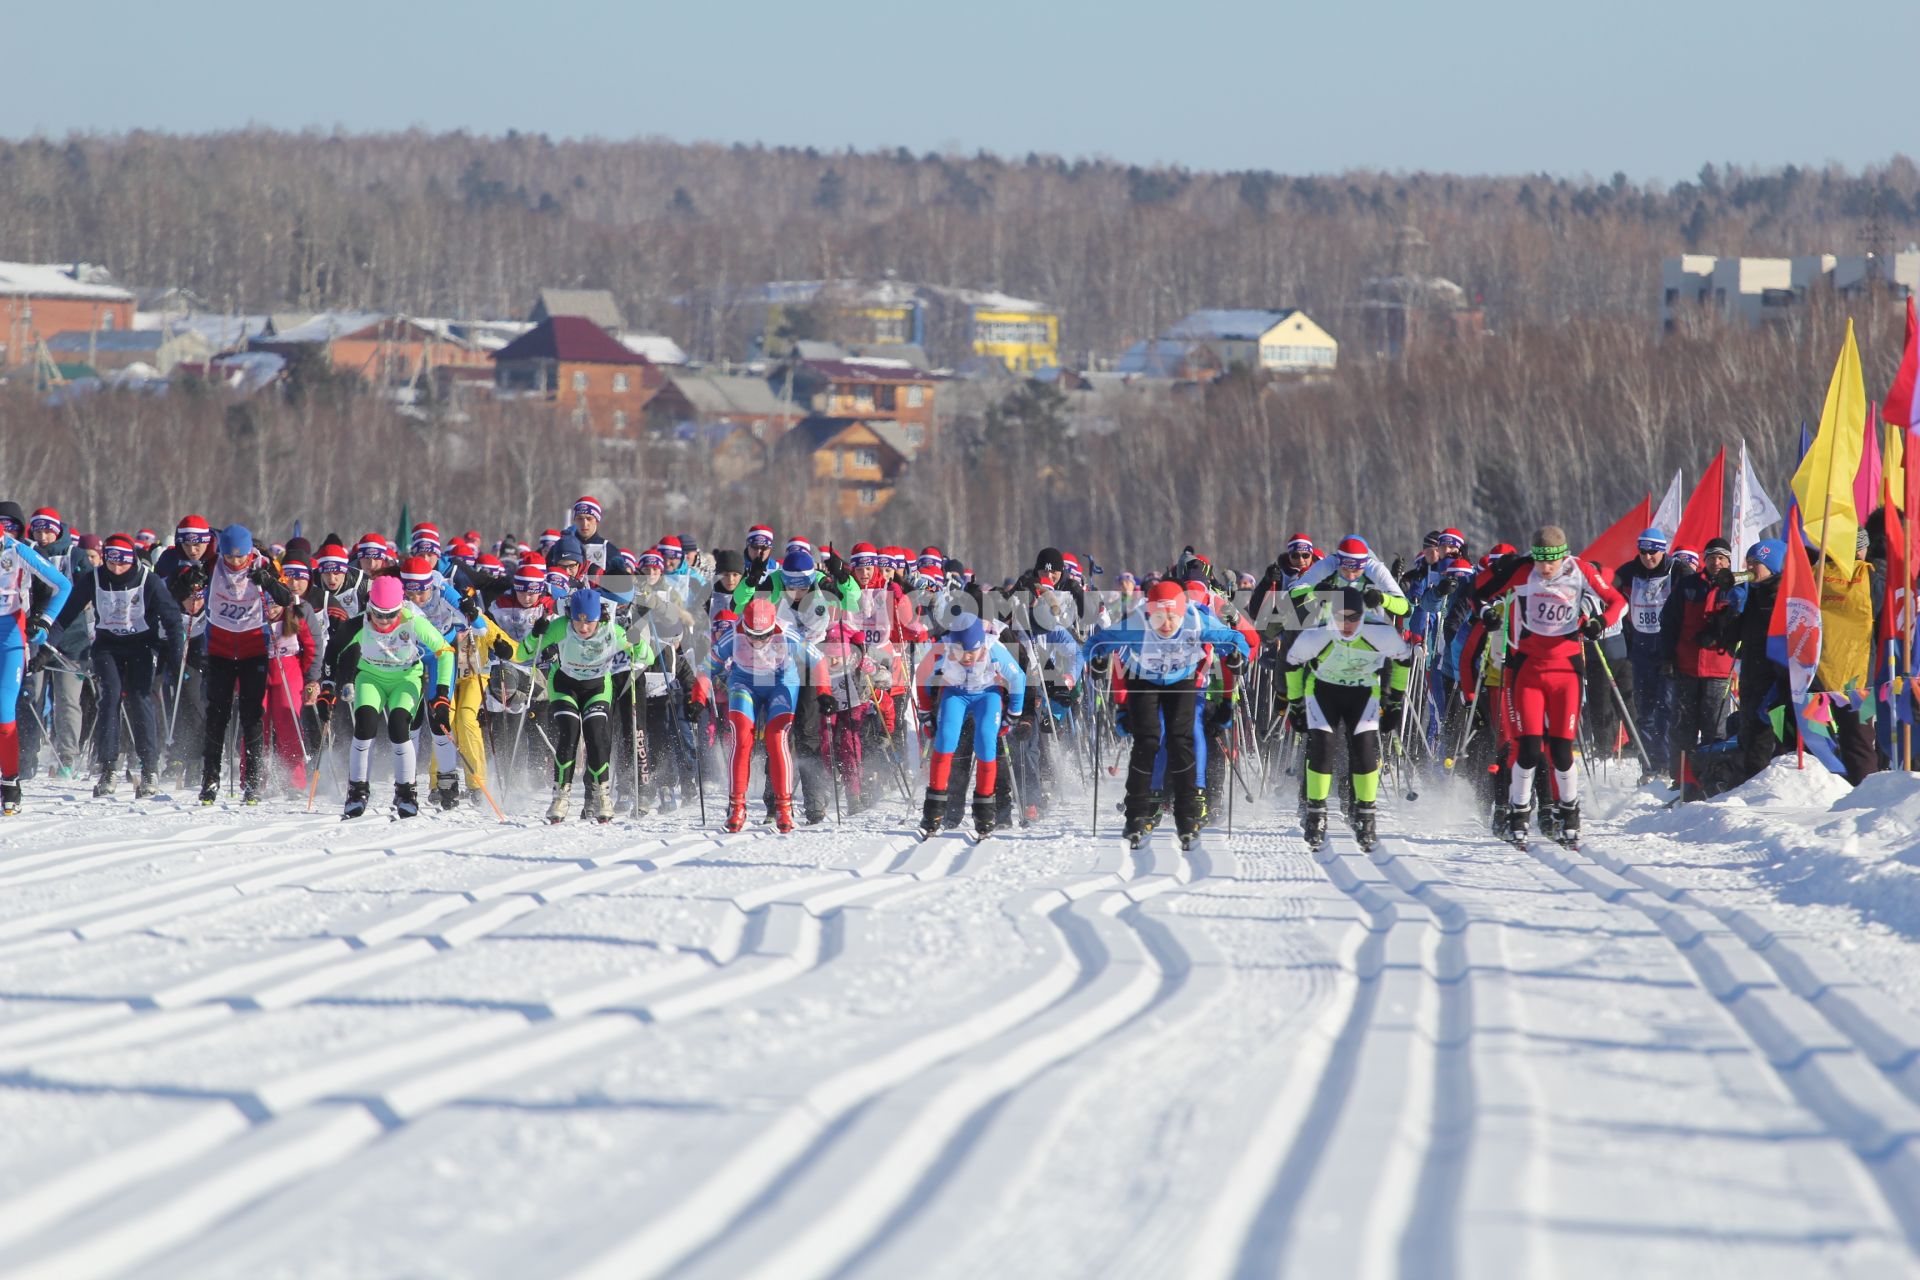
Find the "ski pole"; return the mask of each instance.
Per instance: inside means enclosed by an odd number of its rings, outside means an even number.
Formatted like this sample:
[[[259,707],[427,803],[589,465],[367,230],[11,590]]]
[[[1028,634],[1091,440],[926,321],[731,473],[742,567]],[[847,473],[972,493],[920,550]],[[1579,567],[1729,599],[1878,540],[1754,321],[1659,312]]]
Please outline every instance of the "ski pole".
[[[1629,731],[1630,737],[1647,773],[1653,773],[1653,766],[1638,729],[1632,718],[1601,648],[1596,642],[1588,639],[1587,643],[1598,660],[1615,703]]]
[[[1102,721],[1098,705],[1098,689],[1096,685],[1096,699],[1093,713],[1094,721],[1092,735],[1094,766],[1093,771],[1092,798],[1092,825],[1091,834],[1097,838],[1098,832],[1099,798],[1099,787],[1102,759],[1101,737]]]
[[[1462,699],[1466,714],[1460,737],[1454,751],[1445,758],[1442,765],[1450,774],[1453,770],[1457,759],[1463,756],[1474,732],[1476,718],[1474,714],[1476,701],[1483,688],[1483,664],[1476,660],[1473,665],[1473,690]]]

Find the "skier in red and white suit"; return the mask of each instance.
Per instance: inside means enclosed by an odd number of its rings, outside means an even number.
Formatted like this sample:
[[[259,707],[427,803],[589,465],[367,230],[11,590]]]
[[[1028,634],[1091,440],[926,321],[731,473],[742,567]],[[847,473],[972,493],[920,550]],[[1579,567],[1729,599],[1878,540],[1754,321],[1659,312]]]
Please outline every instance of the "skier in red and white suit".
[[[1545,748],[1554,769],[1562,842],[1577,844],[1579,826],[1578,777],[1572,754],[1578,731],[1585,658],[1582,640],[1595,638],[1619,619],[1627,604],[1623,596],[1579,559],[1571,557],[1564,529],[1548,524],[1535,532],[1531,556],[1514,557],[1494,570],[1476,595],[1484,611],[1514,596],[1505,672],[1512,717],[1517,720],[1518,748],[1508,790],[1508,835],[1523,841],[1531,825],[1533,781]]]

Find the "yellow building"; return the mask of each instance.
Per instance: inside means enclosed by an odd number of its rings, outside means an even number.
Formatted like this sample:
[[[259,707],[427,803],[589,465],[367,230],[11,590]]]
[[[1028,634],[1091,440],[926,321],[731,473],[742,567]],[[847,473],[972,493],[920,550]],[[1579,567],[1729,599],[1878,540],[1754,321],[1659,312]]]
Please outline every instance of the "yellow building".
[[[1300,309],[1219,309],[1193,312],[1162,335],[1167,341],[1204,343],[1228,369],[1237,364],[1272,373],[1327,376],[1336,370],[1339,343]]]
[[[998,359],[1016,373],[1058,367],[1059,316],[1042,304],[1001,294],[973,294],[963,291],[969,310],[970,347],[975,355]]]

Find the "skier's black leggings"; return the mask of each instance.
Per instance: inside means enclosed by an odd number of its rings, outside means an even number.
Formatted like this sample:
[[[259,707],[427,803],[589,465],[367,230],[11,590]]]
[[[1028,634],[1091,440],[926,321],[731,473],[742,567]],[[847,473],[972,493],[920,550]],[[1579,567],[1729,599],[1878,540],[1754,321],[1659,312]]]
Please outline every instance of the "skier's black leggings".
[[[1306,746],[1307,766],[1310,771],[1322,774],[1331,774],[1336,734],[1344,728],[1349,733],[1348,750],[1349,774],[1366,774],[1376,772],[1380,766],[1379,734],[1377,730],[1355,731],[1376,691],[1373,686],[1350,686],[1316,682],[1313,694],[1328,725],[1327,729],[1308,732]]]
[[[386,712],[384,718],[380,707],[366,704],[355,709],[353,733],[356,740],[370,742],[378,736],[383,718],[386,722],[388,741],[395,745],[407,742],[412,732],[412,715],[405,707],[395,707]]]
[[[580,681],[557,669],[553,672],[550,690],[556,764],[556,784],[563,788],[571,785],[576,752],[584,737],[587,773],[592,782],[605,782],[609,771],[611,754],[611,729],[609,714],[612,697],[611,677],[605,676],[593,681]]]
[[[1551,761],[1554,769],[1563,772],[1573,769],[1573,741],[1567,738],[1524,735],[1518,739],[1517,752],[1517,763],[1520,768],[1536,769],[1540,766],[1544,753]]]
[[[1184,827],[1197,817],[1196,776],[1196,701],[1200,692],[1191,680],[1172,685],[1156,684],[1129,676],[1127,680],[1127,713],[1133,741],[1129,759],[1126,792],[1126,812],[1129,819],[1147,817],[1151,806],[1149,792],[1163,723],[1167,749],[1165,788],[1173,802],[1176,818]]]

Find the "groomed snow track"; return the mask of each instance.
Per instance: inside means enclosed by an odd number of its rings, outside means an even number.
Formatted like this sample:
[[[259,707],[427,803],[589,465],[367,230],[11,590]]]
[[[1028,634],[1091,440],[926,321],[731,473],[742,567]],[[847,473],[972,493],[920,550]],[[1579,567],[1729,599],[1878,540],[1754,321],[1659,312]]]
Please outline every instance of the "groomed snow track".
[[[472,814],[341,825],[332,815],[85,803],[36,789],[29,812],[0,826],[0,1210],[0,1276],[527,1276],[712,1278],[1049,1276],[1184,1277],[1886,1276],[1915,1273],[1920,1220],[1920,1021],[1790,921],[1676,880],[1640,840],[1591,822],[1585,852],[1503,845],[1464,823],[1388,812],[1371,853],[1340,827],[1316,855],[1274,814],[1183,854],[1164,829],[1138,850],[1084,833],[1085,808],[975,844],[954,834],[916,843],[903,810],[794,834],[701,832],[679,815],[629,826],[495,824]]]

